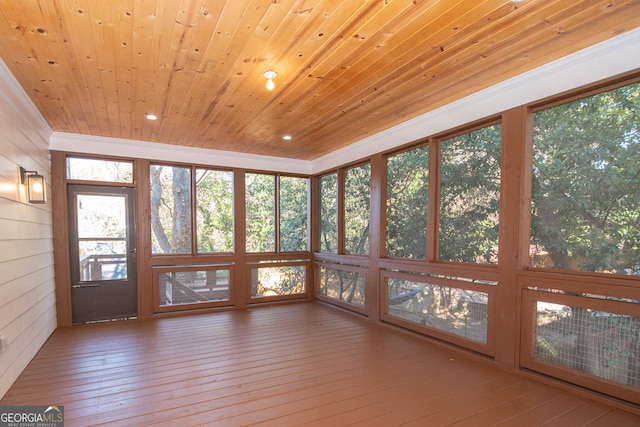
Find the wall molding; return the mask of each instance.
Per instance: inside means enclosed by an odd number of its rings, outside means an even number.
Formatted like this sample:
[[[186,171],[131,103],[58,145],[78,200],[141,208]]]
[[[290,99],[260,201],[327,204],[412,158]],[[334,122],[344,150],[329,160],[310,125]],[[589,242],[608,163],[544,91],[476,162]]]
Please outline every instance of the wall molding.
[[[210,165],[222,167],[230,167],[304,174],[312,174],[312,162],[294,159],[234,152],[150,142],[113,138],[54,132],[51,137],[51,149],[57,151],[137,158],[143,158],[161,161],[191,163],[201,165]]]

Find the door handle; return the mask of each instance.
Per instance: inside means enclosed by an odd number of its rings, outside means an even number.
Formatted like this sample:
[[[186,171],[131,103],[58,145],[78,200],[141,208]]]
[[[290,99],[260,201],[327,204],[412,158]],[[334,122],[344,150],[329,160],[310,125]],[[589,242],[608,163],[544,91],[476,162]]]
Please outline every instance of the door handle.
[[[102,285],[100,284],[76,284],[71,286],[73,287],[71,288],[87,288],[98,287]]]
[[[134,254],[136,254],[137,250],[137,248],[133,248],[129,250],[129,253]]]

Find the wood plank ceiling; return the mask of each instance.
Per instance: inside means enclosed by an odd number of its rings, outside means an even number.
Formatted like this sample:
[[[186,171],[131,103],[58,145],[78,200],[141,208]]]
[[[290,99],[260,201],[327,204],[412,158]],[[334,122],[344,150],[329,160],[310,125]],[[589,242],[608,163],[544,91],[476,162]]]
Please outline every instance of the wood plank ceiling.
[[[640,0],[527,0],[519,3],[504,0],[133,0],[0,0],[0,55],[54,131],[112,137],[311,160],[445,104],[543,64],[640,26]],[[267,91],[263,72],[276,70],[275,90]],[[159,116],[157,122],[144,119],[147,112]]]

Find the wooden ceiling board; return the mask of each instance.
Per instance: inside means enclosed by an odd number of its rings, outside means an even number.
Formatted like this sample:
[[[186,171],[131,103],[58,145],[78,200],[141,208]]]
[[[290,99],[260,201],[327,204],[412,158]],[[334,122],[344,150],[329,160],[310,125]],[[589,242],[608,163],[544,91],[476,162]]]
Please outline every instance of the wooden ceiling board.
[[[54,131],[94,135],[311,160],[526,71],[640,26],[640,0],[619,1],[589,0],[526,0],[517,4],[506,0],[449,1],[425,0],[67,0],[0,0],[0,55]],[[275,91],[266,91],[263,71],[276,70]],[[149,112],[160,117],[156,122],[143,118]],[[282,141],[283,134],[292,134],[292,141]]]
[[[169,107],[161,112],[161,133],[169,135],[168,139],[177,141],[182,135],[180,124],[183,117],[188,117],[186,109],[191,108],[194,114],[194,100],[199,98],[203,93],[202,89],[208,77],[207,71],[210,65],[207,54],[212,48],[212,37],[218,24],[224,5],[218,1],[204,1],[200,7],[201,13],[194,15],[189,25],[194,26],[188,41],[183,48],[183,58],[174,69],[177,84],[172,89],[172,98]]]
[[[145,115],[150,112],[147,106],[147,97],[152,81],[148,76],[152,75],[154,67],[152,60],[155,49],[146,48],[153,45],[154,35],[157,37],[154,27],[156,11],[156,3],[143,0],[134,0],[132,8],[129,12],[134,16],[133,23],[131,68],[132,72],[132,79],[131,83],[132,93],[131,107],[132,115],[132,140],[150,140],[153,123],[146,119]]]
[[[2,14],[5,19],[0,30],[1,39],[0,52],[3,58],[8,58],[7,49],[18,57],[13,64],[7,64],[29,94],[38,98],[42,104],[37,106],[41,112],[46,111],[48,119],[60,123],[66,128],[76,126],[74,116],[81,120],[84,109],[91,109],[87,106],[82,108],[78,105],[73,105],[65,110],[61,100],[74,98],[73,94],[69,95],[65,82],[70,72],[64,69],[67,63],[57,63],[55,59],[63,56],[59,51],[62,45],[57,38],[56,33],[47,31],[53,25],[34,3],[24,8],[17,2],[10,2],[6,6],[3,4]],[[39,73],[32,72],[34,67],[40,69]],[[89,129],[81,128],[88,134]],[[38,50],[33,46],[41,46]]]
[[[522,18],[502,30],[491,28],[483,28],[485,32],[495,32],[495,39],[508,40],[516,40],[510,43],[497,44],[494,39],[481,35],[476,39],[487,40],[483,42],[472,42],[476,48],[473,52],[467,51],[465,55],[452,57],[443,61],[434,58],[425,64],[424,69],[429,71],[429,78],[439,80],[437,85],[431,85],[436,90],[422,99],[414,96],[415,88],[412,77],[405,79],[406,85],[394,85],[394,90],[398,93],[398,97],[406,99],[405,108],[400,110],[382,105],[372,107],[372,123],[383,119],[385,123],[397,124],[407,119],[407,114],[416,111],[425,112],[486,87],[487,82],[497,83],[507,78],[530,69],[529,63],[538,59],[532,56],[530,51],[546,52],[549,56],[542,58],[545,63],[564,54],[543,47],[551,41],[557,45],[557,39],[555,33],[546,38],[539,36],[537,32],[518,32],[517,27],[522,26],[530,29],[538,25],[552,25],[549,21],[536,16],[522,15]],[[478,69],[478,57],[485,59],[500,58],[499,67]],[[546,10],[550,15],[565,12],[564,5],[556,4],[551,12]],[[562,19],[577,19],[582,15],[572,10],[570,14]],[[575,45],[576,41],[567,38],[565,44]],[[451,44],[443,43],[447,50],[451,50]],[[461,84],[468,91],[460,91]],[[441,78],[446,72],[447,80]],[[627,14],[628,18],[633,19],[633,15]],[[374,99],[366,102],[376,102]],[[354,138],[359,137],[359,131]],[[612,36],[616,33],[612,30]]]
[[[390,49],[385,49],[376,39],[376,33],[364,31],[362,27],[354,24],[340,34],[339,42],[332,45],[331,55],[326,61],[320,61],[325,55],[318,57],[318,61],[314,61],[304,70],[309,72],[303,81],[311,81],[313,96],[294,100],[283,105],[291,105],[302,116],[306,110],[314,113],[306,115],[300,125],[312,129],[328,129],[324,127],[341,119],[347,109],[345,105],[351,102],[358,108],[363,104],[361,100],[369,94],[376,94],[376,86],[395,77],[391,74],[386,75],[381,70],[388,64],[394,64],[394,60],[401,61],[407,49],[415,48],[415,44],[405,43],[404,49],[397,53]],[[393,25],[399,14],[399,10],[371,8],[365,18],[362,14],[358,24],[366,25],[376,18],[378,23],[383,22],[384,26],[377,32],[385,38],[392,36],[387,29],[387,24]],[[434,5],[421,2],[423,12],[438,16],[441,8],[445,11],[450,9],[457,4],[449,1]],[[415,21],[422,21],[421,28],[430,24],[424,21],[425,16],[412,14],[411,19]],[[339,148],[344,145],[329,136],[326,141],[330,143],[332,148]],[[415,11],[416,5],[409,2],[402,3],[396,2],[405,6],[405,13],[409,10]],[[314,140],[307,135],[293,128],[292,133],[303,137],[307,140]],[[374,62],[375,51],[385,51],[375,58],[381,65]],[[391,73],[396,69],[396,65],[390,65]],[[325,103],[326,98],[332,99],[332,103]],[[373,72],[376,76],[375,81],[371,79]],[[330,112],[334,112],[334,116],[326,116]],[[361,70],[355,74],[352,69]],[[444,6],[439,6],[443,3],[448,3]],[[301,94],[307,92],[298,90]],[[286,152],[284,147],[281,152]],[[350,99],[344,98],[350,95]]]
[[[316,51],[325,49],[327,44],[331,43],[330,39],[323,37],[324,31],[328,31],[327,22],[344,25],[343,20],[336,19],[330,20],[328,10],[337,17],[343,16],[355,6],[361,8],[360,2],[348,2],[324,1],[314,8],[307,8],[305,2],[295,5],[285,22],[286,29],[294,29],[289,35],[286,31],[274,33],[274,37],[268,40],[265,48],[259,48],[267,53],[268,62],[264,65],[258,63],[252,72],[243,73],[250,81],[246,95],[238,97],[241,102],[233,101],[234,109],[228,109],[228,119],[222,121],[229,144],[243,143],[255,147],[257,143],[264,147],[274,140],[264,133],[264,124],[274,127],[281,117],[277,109],[283,105],[282,98],[291,90],[287,80],[289,74],[291,57],[311,61]],[[279,73],[275,80],[276,90],[272,92],[265,91],[265,79],[261,77],[263,72],[271,67]],[[247,113],[248,119],[240,117],[243,98],[261,106]],[[233,136],[247,132],[255,137],[253,141],[239,141]],[[278,57],[273,56],[273,52],[277,52],[279,46],[286,46]],[[277,135],[282,136],[284,132],[278,130]],[[257,97],[252,98],[252,93],[258,93]],[[285,33],[286,39],[280,35]],[[258,82],[254,80],[258,75]],[[312,40],[310,44],[305,42]],[[298,64],[304,68],[304,64]],[[279,140],[276,144],[281,145]]]
[[[264,21],[266,13],[271,9],[273,16],[278,16],[289,7],[293,6],[295,2],[290,2],[290,6],[274,2],[268,9],[263,9],[261,15],[248,9],[246,14],[251,16],[244,30],[244,37],[239,41],[228,47],[230,53],[234,52],[234,56],[229,55],[228,72],[232,75],[225,89],[216,100],[215,105],[209,105],[212,114],[204,116],[198,127],[198,135],[205,141],[212,138],[208,137],[214,132],[219,142],[225,147],[233,147],[234,139],[229,128],[236,124],[237,115],[250,119],[258,112],[264,109],[268,102],[270,93],[264,89],[266,81],[262,75],[268,69],[274,68],[272,54],[273,49],[268,48],[270,39],[255,36],[260,33],[260,26],[267,25]],[[261,83],[257,88],[256,79]]]
[[[467,13],[461,16],[454,3],[448,3],[440,9],[431,9],[426,12],[435,17],[411,35],[399,34],[400,41],[391,40],[393,46],[398,46],[397,49],[390,50],[381,55],[378,62],[354,68],[364,71],[360,76],[351,76],[342,80],[341,90],[351,86],[355,95],[339,104],[340,110],[320,116],[325,122],[314,123],[313,129],[323,133],[311,135],[311,138],[325,139],[324,131],[330,123],[339,121],[350,113],[362,108],[368,108],[373,115],[381,108],[390,105],[390,92],[408,85],[407,99],[415,90],[415,79],[430,69],[430,61],[438,64],[445,50],[453,49],[465,32],[453,28],[463,28],[464,22],[461,18],[471,16],[469,23],[477,22],[472,12],[478,13],[479,7],[470,7]],[[370,134],[383,129],[379,127],[370,129],[356,129],[355,135]],[[407,116],[391,110],[389,118],[402,121]],[[367,70],[375,69],[378,76],[378,82],[367,78]],[[423,29],[431,27],[442,29],[431,34]],[[352,81],[362,82],[361,87],[353,87]],[[492,12],[494,8],[481,10],[482,14]],[[402,42],[405,40],[420,40],[420,43]],[[353,138],[345,143],[354,142]],[[404,58],[413,58],[410,62]],[[397,104],[392,107],[397,110]],[[371,58],[373,54],[366,57]]]
[[[69,64],[74,72],[75,81],[78,87],[84,88],[78,100],[84,115],[76,117],[79,133],[102,134],[109,134],[111,131],[108,121],[101,120],[108,115],[106,101],[103,90],[102,85],[96,81],[99,55],[96,45],[91,35],[93,26],[89,12],[89,6],[87,0],[80,0],[76,1],[69,1],[64,4],[55,5],[57,14],[68,17],[67,20],[58,20],[59,32],[62,39],[59,45],[64,51],[65,62]],[[70,40],[73,39],[73,43],[65,43],[64,40]],[[75,37],[76,33],[83,34],[83,37]],[[65,13],[57,9],[66,8]],[[83,126],[88,127],[89,131],[83,130]]]
[[[224,136],[218,125],[215,134],[207,135],[205,131],[211,123],[218,124],[222,122],[220,118],[225,112],[224,105],[228,105],[228,94],[237,93],[239,99],[240,93],[235,91],[242,87],[241,83],[244,72],[233,68],[238,63],[242,64],[240,69],[247,67],[252,60],[244,61],[242,57],[242,48],[250,42],[253,32],[253,27],[247,22],[259,22],[262,15],[266,12],[266,8],[252,8],[243,2],[232,3],[227,3],[212,37],[214,41],[210,58],[214,58],[211,66],[204,72],[209,75],[204,89],[199,95],[190,114],[191,121],[193,126],[190,133],[185,134],[176,142],[201,147],[207,147],[207,142],[214,141],[211,137],[215,135],[219,141]]]
[[[240,122],[228,131],[230,135],[244,132],[256,135],[268,141],[271,134],[283,135],[289,132],[291,123],[295,120],[295,106],[302,103],[303,99],[293,99],[284,100],[290,93],[308,93],[309,86],[302,88],[295,83],[300,82],[314,84],[307,79],[295,79],[290,83],[286,80],[288,67],[280,67],[276,64],[286,64],[291,61],[283,55],[279,58],[274,58],[274,69],[283,69],[284,79],[275,79],[280,90],[268,93],[268,114],[261,113],[254,116],[251,121]],[[336,38],[332,39],[325,37],[325,34],[333,33],[342,34],[346,31],[344,27],[347,23],[339,19],[328,19],[328,14],[322,11],[329,10],[327,6],[318,8],[321,13],[312,14],[306,13],[304,19],[312,21],[305,22],[301,29],[302,33],[295,36],[294,40],[285,41],[289,47],[284,51],[290,57],[299,58],[305,61],[298,65],[304,72],[308,72],[314,65],[318,58],[322,58],[324,52],[333,50],[337,43]],[[361,16],[366,13],[357,2],[339,2],[338,8],[331,12],[335,17],[356,15]],[[269,45],[279,45],[277,40]],[[264,87],[266,81],[262,81],[260,87]],[[300,43],[296,40],[303,40],[305,43]],[[275,144],[281,144],[278,140]],[[358,8],[354,8],[357,4]]]

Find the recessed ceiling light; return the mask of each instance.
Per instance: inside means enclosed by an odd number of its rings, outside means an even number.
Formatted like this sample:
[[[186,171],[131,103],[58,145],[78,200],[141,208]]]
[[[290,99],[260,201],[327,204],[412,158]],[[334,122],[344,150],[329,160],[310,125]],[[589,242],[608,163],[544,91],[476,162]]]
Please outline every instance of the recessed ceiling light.
[[[291,140],[292,138],[292,136],[290,135],[284,135],[282,138],[282,139],[287,140]]]
[[[146,117],[149,120],[157,120],[158,117],[156,115],[152,114],[146,114],[145,118]]]

